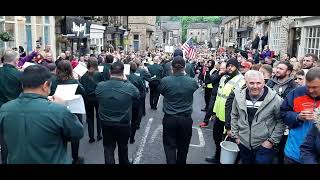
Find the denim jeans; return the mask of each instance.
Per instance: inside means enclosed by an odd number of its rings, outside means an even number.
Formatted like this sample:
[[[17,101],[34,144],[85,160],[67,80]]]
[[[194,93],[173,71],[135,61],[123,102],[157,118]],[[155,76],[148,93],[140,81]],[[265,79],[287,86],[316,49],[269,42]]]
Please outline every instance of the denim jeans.
[[[264,147],[261,145],[256,148],[253,150],[251,150],[245,147],[244,145],[240,144],[239,145],[240,153],[240,157],[242,164],[272,164],[274,156],[276,155],[276,150],[273,148],[269,149]]]

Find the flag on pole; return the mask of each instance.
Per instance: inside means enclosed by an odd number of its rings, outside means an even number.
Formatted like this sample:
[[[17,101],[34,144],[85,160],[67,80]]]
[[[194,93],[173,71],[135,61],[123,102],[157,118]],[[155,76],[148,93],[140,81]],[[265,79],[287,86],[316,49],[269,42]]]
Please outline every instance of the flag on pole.
[[[196,55],[195,49],[192,42],[192,37],[193,36],[189,37],[187,41],[182,45],[182,48],[184,52],[184,54],[186,54],[192,59],[194,59]]]

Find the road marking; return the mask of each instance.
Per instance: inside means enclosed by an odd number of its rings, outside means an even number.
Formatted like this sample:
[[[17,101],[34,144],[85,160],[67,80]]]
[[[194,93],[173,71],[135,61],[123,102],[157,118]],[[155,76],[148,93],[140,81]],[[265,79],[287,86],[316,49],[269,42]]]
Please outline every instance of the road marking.
[[[205,145],[205,143],[202,131],[199,127],[191,127],[198,130],[199,140],[200,144],[197,145],[191,144],[188,146],[197,147],[204,147]]]
[[[140,142],[139,148],[138,150],[135,158],[133,164],[139,164],[140,160],[141,159],[143,150],[148,136],[151,126],[151,124],[153,120],[153,118],[150,118],[146,127],[141,143]]]
[[[197,147],[203,147],[205,146],[205,142],[203,134],[201,128],[197,127],[192,127],[192,128],[197,130],[198,132],[199,137],[199,141],[200,143],[196,145],[195,144],[191,144],[188,146]],[[159,132],[160,134],[163,133],[163,126],[161,125],[159,125],[154,131],[149,142],[149,143],[153,143],[156,138],[158,136]]]
[[[153,143],[155,139],[158,135],[158,134],[163,132],[163,127],[164,126],[160,125],[154,130],[154,133],[153,133],[149,142],[149,143]]]

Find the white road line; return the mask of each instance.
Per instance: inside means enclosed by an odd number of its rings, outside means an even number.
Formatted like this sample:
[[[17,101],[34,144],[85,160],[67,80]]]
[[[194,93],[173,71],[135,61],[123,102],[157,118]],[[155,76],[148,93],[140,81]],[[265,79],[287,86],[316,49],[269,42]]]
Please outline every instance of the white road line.
[[[205,143],[202,131],[199,127],[191,127],[197,129],[198,130],[199,140],[200,144],[198,145],[191,144],[188,146],[197,147],[204,147],[205,145]]]
[[[158,135],[160,132],[160,135],[163,131],[163,127],[164,126],[160,125],[154,130],[154,133],[153,133],[149,142],[149,143],[153,143],[155,139]]]
[[[205,146],[205,142],[203,134],[201,128],[197,127],[192,127],[192,128],[197,130],[198,131],[199,141],[200,143],[196,145],[195,144],[191,144],[188,146],[197,147],[203,147]],[[159,125],[154,131],[150,139],[149,143],[153,143],[156,138],[159,134],[163,133],[163,126],[161,125]]]
[[[153,120],[153,118],[150,118],[146,127],[141,143],[140,142],[139,148],[138,150],[135,158],[133,164],[139,164],[140,160],[141,159],[143,150],[148,136],[151,126],[151,124]]]

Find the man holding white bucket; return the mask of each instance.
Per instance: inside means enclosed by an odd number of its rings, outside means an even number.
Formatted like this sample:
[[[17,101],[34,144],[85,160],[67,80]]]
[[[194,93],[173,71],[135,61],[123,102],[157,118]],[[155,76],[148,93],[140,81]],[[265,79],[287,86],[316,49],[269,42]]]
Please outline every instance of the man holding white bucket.
[[[276,153],[275,145],[279,143],[285,129],[285,125],[281,119],[280,112],[280,106],[282,101],[275,91],[265,85],[263,75],[260,71],[250,70],[245,75],[245,79],[247,88],[241,90],[235,90],[235,100],[234,98],[231,119],[231,125],[232,137],[235,138],[240,150],[240,159],[243,164],[271,164]]]

